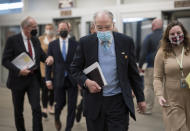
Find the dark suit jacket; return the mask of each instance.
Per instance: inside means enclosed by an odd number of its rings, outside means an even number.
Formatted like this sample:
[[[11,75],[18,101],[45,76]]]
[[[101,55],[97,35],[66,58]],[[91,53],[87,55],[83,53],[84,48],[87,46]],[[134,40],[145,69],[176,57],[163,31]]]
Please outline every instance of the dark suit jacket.
[[[7,83],[7,87],[12,89],[13,88],[22,89],[26,86],[25,85],[30,83],[31,81],[30,82],[31,75],[25,76],[21,76],[19,75],[20,69],[15,66],[15,65],[11,63],[11,61],[23,52],[25,52],[28,54],[29,54],[26,50],[21,33],[20,33],[13,36],[9,37],[6,43],[5,48],[3,53],[2,62],[3,66],[5,66],[9,71],[9,73]],[[45,61],[46,57],[45,53],[43,52],[41,48],[40,43],[37,37],[32,37],[31,39],[34,49],[35,53],[35,57],[36,61],[35,69],[32,75],[33,76],[35,75],[40,82],[41,77],[40,74],[40,61]]]
[[[76,85],[76,83],[75,81],[70,74],[69,70],[71,62],[72,62],[76,48],[78,44],[77,42],[72,39],[69,39],[68,50],[66,58],[66,62],[64,59],[62,55],[62,53],[60,49],[60,44],[59,39],[56,39],[49,44],[48,49],[48,56],[53,56],[54,60],[54,62],[53,66],[46,66],[46,80],[51,80],[51,71],[53,71],[53,83],[55,88],[59,88],[63,86],[64,85],[65,71],[69,72],[68,73],[69,78],[73,84],[74,85]]]
[[[129,37],[125,35],[118,33],[114,32],[113,34],[115,45],[116,58],[117,68],[117,73],[119,81],[119,86],[121,87],[123,98],[128,109],[132,117],[135,119],[135,113],[133,100],[132,95],[132,90],[133,90],[137,98],[138,103],[139,102],[144,101],[144,95],[142,89],[142,84],[137,67],[136,63],[136,59],[134,53],[134,45],[133,40]],[[81,86],[83,86],[87,78],[83,72],[82,71],[89,66],[95,62],[98,61],[98,40],[96,34],[86,36],[80,39],[80,43],[77,49],[76,54],[73,61],[71,65],[71,71],[73,76]],[[99,114],[102,104],[102,92],[98,93],[89,93],[89,92],[86,87],[84,93],[84,115],[87,116],[92,119],[96,119]]]

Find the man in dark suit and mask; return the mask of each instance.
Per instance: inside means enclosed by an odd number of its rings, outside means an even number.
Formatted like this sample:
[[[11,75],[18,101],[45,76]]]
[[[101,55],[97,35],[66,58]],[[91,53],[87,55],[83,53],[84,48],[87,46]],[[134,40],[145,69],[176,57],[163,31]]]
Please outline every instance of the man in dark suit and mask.
[[[114,27],[113,20],[113,16],[111,12],[107,11],[102,11],[96,13],[94,17],[94,21],[96,33],[81,38],[73,61],[71,65],[71,72],[73,76],[84,90],[84,114],[86,118],[87,128],[88,131],[127,131],[129,123],[129,113],[135,120],[135,113],[133,100],[132,95],[132,89],[136,96],[139,109],[143,112],[145,108],[144,95],[141,87],[142,85],[141,78],[140,78],[136,63],[136,59],[134,53],[134,44],[132,39],[126,35],[115,32],[113,32]],[[98,62],[101,68],[108,85],[101,87],[94,81],[88,78],[83,72],[83,70],[91,65],[96,62]]]
[[[68,111],[67,118],[66,127],[65,131],[71,131],[74,121],[75,117],[75,113],[77,98],[77,85],[70,74],[69,70],[70,66],[71,61],[72,62],[75,51],[78,44],[74,39],[68,38],[69,28],[69,26],[67,22],[60,22],[58,25],[59,38],[56,40],[52,41],[49,45],[48,50],[48,54],[49,56],[53,56],[54,60],[54,64],[51,66],[47,66],[46,71],[46,84],[48,88],[54,88],[54,92],[55,106],[55,126],[57,130],[58,131],[62,130],[61,129],[61,124],[62,126],[60,119],[61,112],[66,103],[66,100],[69,100],[68,101]],[[53,70],[53,82],[52,84],[51,77],[51,73]],[[66,95],[67,96],[69,97],[66,99]]]
[[[42,50],[40,46],[40,42],[36,36],[37,32],[37,23],[34,18],[30,17],[26,17],[21,23],[21,33],[15,35],[8,38],[3,54],[2,60],[2,64],[9,70],[9,74],[7,82],[7,87],[11,89],[12,94],[12,98],[14,107],[14,111],[15,121],[17,131],[25,131],[24,119],[23,114],[23,110],[24,98],[26,92],[31,106],[33,118],[33,131],[41,131],[43,130],[42,125],[41,115],[40,98],[40,77],[41,79],[40,72],[40,61],[45,62],[46,58],[45,54]],[[11,61],[14,59],[23,52],[27,53],[31,58],[33,60],[35,64],[34,68],[30,69],[26,68],[22,69],[17,68]],[[46,62],[50,64],[54,61],[51,61],[47,60]]]

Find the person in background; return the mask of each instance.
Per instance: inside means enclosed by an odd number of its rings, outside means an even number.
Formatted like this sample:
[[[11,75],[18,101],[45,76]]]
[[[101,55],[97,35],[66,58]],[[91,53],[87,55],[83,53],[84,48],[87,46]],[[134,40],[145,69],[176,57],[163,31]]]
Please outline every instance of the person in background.
[[[73,35],[72,30],[72,24],[69,22],[67,22],[69,27],[69,31],[68,38],[73,39],[75,41],[76,41],[76,37]]]
[[[58,26],[59,38],[51,42],[50,43],[48,47],[48,56],[53,56],[54,60],[54,64],[46,67],[46,84],[49,89],[50,89],[54,88],[55,108],[55,126],[57,130],[58,131],[60,131],[62,126],[60,118],[62,109],[63,109],[66,104],[66,100],[67,100],[67,104],[68,110],[67,115],[66,126],[65,131],[71,131],[72,128],[74,123],[75,117],[75,113],[77,101],[77,84],[70,74],[69,67],[70,69],[70,63],[72,62],[75,51],[78,44],[74,39],[68,38],[69,30],[69,28],[68,23],[63,21],[58,24]],[[51,73],[53,70],[53,83],[52,85]]]
[[[142,84],[137,67],[135,59],[134,50],[134,45],[133,40],[129,37],[121,33],[113,32],[114,25],[113,20],[113,14],[108,10],[96,12],[94,16],[94,20],[95,28],[97,33],[92,34],[81,38],[74,58],[70,68],[72,76],[73,76],[84,90],[84,106],[83,113],[86,118],[87,128],[88,131],[127,131],[129,123],[129,113],[135,120],[135,113],[133,100],[132,95],[132,88],[136,96],[139,109],[143,112],[145,108],[144,96],[142,88],[141,89]],[[88,78],[82,71],[89,66],[98,61],[108,85],[101,87],[94,81]]]
[[[40,65],[42,81],[42,103],[43,107],[42,112],[42,117],[47,118],[48,116],[47,112],[48,113],[49,112],[50,114],[54,114],[54,107],[53,109],[54,103],[54,94],[53,89],[48,89],[45,82],[45,64],[41,62]],[[48,24],[46,25],[45,26],[45,30],[44,35],[40,36],[39,38],[41,45],[42,50],[47,54],[48,48],[49,43],[57,38],[55,36],[54,28],[53,24]],[[48,102],[49,104],[49,111],[48,108]]]
[[[90,27],[90,34],[92,34],[96,33],[95,26],[93,22],[91,22]]]
[[[40,46],[40,42],[38,38],[36,37],[37,33],[37,23],[35,19],[29,16],[28,15],[21,23],[21,33],[12,36],[8,38],[5,47],[3,54],[2,61],[3,66],[5,66],[9,71],[9,73],[7,82],[7,86],[10,90],[11,89],[14,111],[15,123],[17,131],[26,131],[23,114],[24,108],[24,103],[25,93],[27,93],[28,99],[31,106],[32,112],[33,131],[43,131],[42,122],[40,102],[40,82],[41,78],[40,71],[40,61],[45,62],[46,60],[46,64],[50,65],[53,63],[53,59],[54,58],[50,57],[46,59],[46,55],[42,50]],[[15,65],[12,63],[12,59],[13,60],[23,52],[24,52],[33,60],[35,64],[33,68],[31,68],[25,67],[24,69],[20,69]]]
[[[146,106],[146,111],[143,113],[148,115],[152,114],[152,110],[154,105],[154,94],[153,79],[154,61],[155,56],[157,52],[158,48],[162,35],[162,33],[163,23],[161,19],[160,19],[157,18],[152,21],[152,33],[148,34],[144,40],[142,46],[142,48],[139,61],[139,68],[140,72],[144,73],[144,84],[145,88],[144,90]],[[142,69],[143,64],[144,64],[147,63],[147,68],[145,69],[146,70]]]
[[[165,125],[165,131],[190,131],[190,90],[185,80],[186,76],[190,73],[190,39],[187,31],[181,23],[177,21],[174,21],[169,24],[164,32],[163,36],[161,40],[161,46],[158,51],[155,58],[154,67],[154,87],[156,96],[158,97],[159,103],[161,105],[163,113],[163,117]]]

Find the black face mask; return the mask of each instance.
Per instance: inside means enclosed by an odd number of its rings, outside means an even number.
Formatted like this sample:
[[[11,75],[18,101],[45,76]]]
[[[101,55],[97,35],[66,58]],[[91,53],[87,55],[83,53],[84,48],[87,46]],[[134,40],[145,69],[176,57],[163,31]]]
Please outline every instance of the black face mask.
[[[30,32],[31,36],[36,36],[37,34],[37,29],[34,29]]]
[[[61,32],[60,30],[60,35],[62,38],[66,38],[68,34],[68,31],[66,30],[62,30]]]

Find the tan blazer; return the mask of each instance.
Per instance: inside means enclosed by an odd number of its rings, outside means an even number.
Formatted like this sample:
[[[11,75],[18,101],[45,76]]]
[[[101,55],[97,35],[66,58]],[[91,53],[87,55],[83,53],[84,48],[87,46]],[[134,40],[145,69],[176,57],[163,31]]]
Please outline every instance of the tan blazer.
[[[42,50],[47,54],[48,50],[48,47],[49,43],[47,38],[46,35],[43,35],[39,37],[39,38],[41,45]],[[42,77],[45,78],[45,64],[41,62],[40,64],[41,74]],[[52,39],[55,40],[55,37]]]
[[[168,58],[164,58],[164,53],[162,49],[159,49],[159,50],[155,58],[154,69],[154,86],[155,92],[157,96],[163,96],[166,100],[166,101],[169,106],[170,107],[162,107],[163,111],[163,117],[166,131],[190,131],[190,88],[181,88],[180,85],[180,78],[181,78],[179,65],[177,63],[176,58],[172,53]],[[188,55],[184,55],[183,62],[183,66],[185,77],[189,72],[190,74],[190,52]],[[183,45],[178,46],[174,47],[174,50],[176,54],[178,59],[181,60],[181,54]]]

